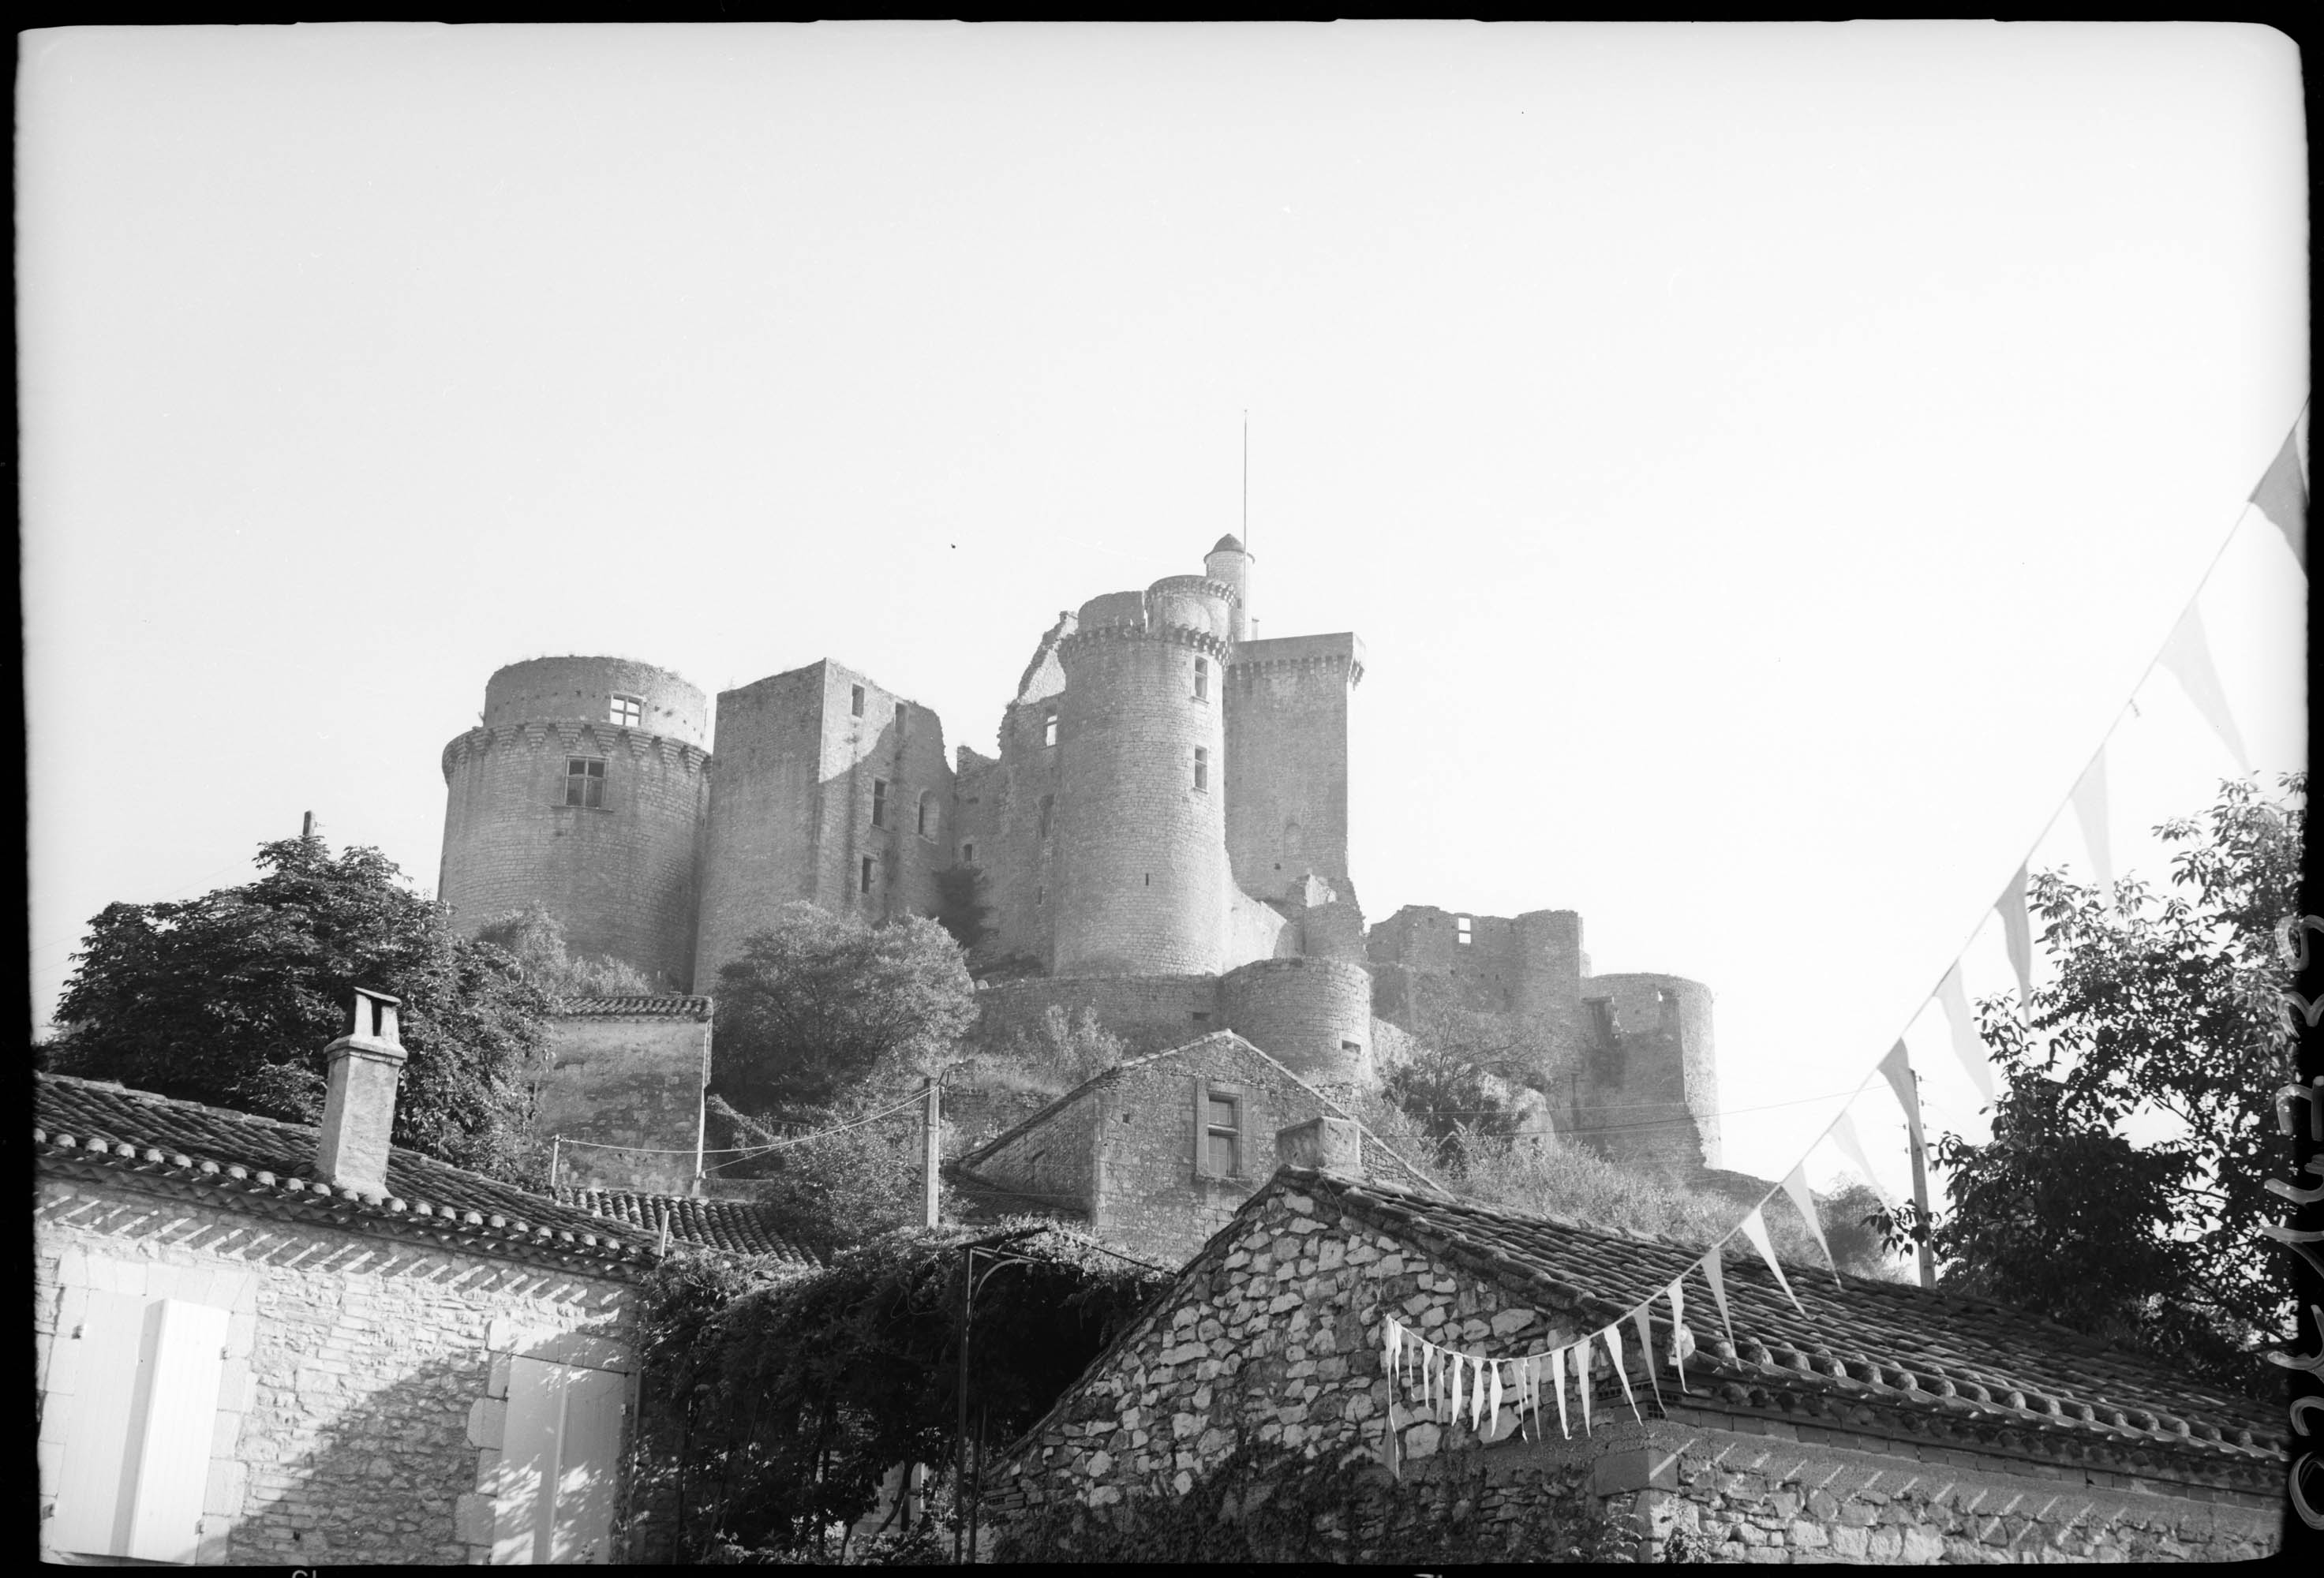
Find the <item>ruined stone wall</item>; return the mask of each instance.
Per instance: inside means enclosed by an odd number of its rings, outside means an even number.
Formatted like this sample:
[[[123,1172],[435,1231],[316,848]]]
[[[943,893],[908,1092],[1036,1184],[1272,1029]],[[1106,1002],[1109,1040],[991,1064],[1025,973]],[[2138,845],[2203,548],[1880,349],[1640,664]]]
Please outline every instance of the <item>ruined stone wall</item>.
[[[1239,641],[1227,671],[1227,844],[1237,884],[1263,899],[1277,899],[1308,872],[1334,881],[1348,876],[1348,711],[1356,686],[1363,677],[1363,643],[1350,633]]]
[[[1220,980],[1220,1001],[1229,1027],[1307,1080],[1329,1089],[1346,1089],[1374,1076],[1370,1043],[1371,980],[1362,964],[1334,959],[1283,958],[1261,960],[1230,973]]]
[[[1224,1028],[1215,976],[1182,974],[1115,977],[1047,977],[988,983],[978,989],[975,1038],[983,1047],[998,1048],[1015,1034],[1038,1029],[1050,1007],[1061,1008],[1071,1019],[1088,1008],[1102,1027],[1121,1038],[1130,1056],[1139,1056],[1183,1044]]]
[[[1406,1481],[1484,1474],[1468,1516],[1487,1526],[1545,1496],[1569,1504],[1575,1525],[1603,1518],[1634,1532],[1638,1559],[1924,1562],[2012,1559],[2247,1559],[2273,1550],[2281,1514],[2265,1490],[2039,1460],[2025,1452],[1975,1452],[1895,1435],[1875,1437],[1674,1394],[1666,1378],[1661,1407],[1632,1358],[1639,1417],[1601,1361],[1586,1435],[1570,1391],[1572,1435],[1526,1440],[1505,1414],[1499,1429],[1425,1418],[1400,1395],[1392,1409],[1381,1361],[1382,1318],[1388,1311],[1433,1343],[1510,1358],[1570,1342],[1615,1312],[1534,1308],[1493,1283],[1432,1260],[1401,1241],[1286,1190],[1204,1252],[1001,1463],[987,1505],[997,1522],[1038,1507],[1076,1504],[1102,1525],[1134,1527],[1127,1503],[1182,1498],[1244,1444],[1279,1446],[1323,1459],[1354,1453],[1381,1459],[1391,1419],[1397,1429],[1397,1472]],[[1368,1559],[1360,1523],[1321,1529],[1317,1553]]]
[[[1677,1173],[1722,1166],[1711,1029],[1711,993],[1700,983],[1657,974],[1593,976],[1583,983],[1583,1001],[1603,1001],[1614,1035],[1610,1041],[1591,1045],[1563,1093],[1568,1122],[1581,1140],[1612,1160]]]
[[[710,792],[696,968],[691,990],[715,993],[719,967],[741,955],[743,937],[770,923],[776,910],[788,901],[817,902],[814,853],[822,820],[823,664],[816,664],[718,694],[717,720],[720,756]]]
[[[522,1352],[594,1368],[632,1371],[633,1288],[625,1282],[227,1212],[184,1201],[78,1182],[42,1181],[35,1212],[35,1354],[43,1435],[39,1446],[43,1518],[53,1499],[79,1372],[76,1333],[92,1290],[201,1304],[230,1311],[198,1562],[277,1565],[484,1562],[491,1557],[499,1483],[499,1449],[510,1353]]]
[[[709,760],[698,744],[597,721],[548,720],[499,724],[473,729],[447,743],[441,758],[448,797],[438,895],[454,909],[455,923],[470,934],[512,911],[537,902],[560,921],[573,952],[629,963],[661,990],[681,990],[692,979],[699,845],[710,807]],[[567,805],[567,763],[576,757],[604,763],[600,806]]]
[[[1060,748],[1044,743],[1059,704],[1053,693],[1009,706],[1001,726],[999,761],[957,781],[963,842],[976,844],[976,864],[983,872],[992,937],[981,952],[990,957],[1020,957],[1046,969],[1053,961],[1056,908],[1056,804],[1059,785]]]
[[[551,1020],[550,1075],[541,1084],[535,1132],[573,1142],[555,1148],[560,1185],[686,1195],[696,1182],[703,1141],[704,1093],[711,1074],[710,1002],[703,1001],[701,1017],[564,1015]]]
[[[1402,990],[1396,995],[1400,1004],[1409,1002],[1413,1012],[1422,1011],[1426,1000],[1476,1012],[1508,1013],[1513,1010],[1513,991],[1520,973],[1516,923],[1508,918],[1449,911],[1427,906],[1407,906],[1372,927],[1368,937],[1368,956],[1377,964],[1401,967]],[[1470,920],[1471,942],[1460,943],[1458,920]],[[1416,975],[1429,978],[1424,988],[1408,984]]]
[[[1231,876],[1220,885],[1227,891],[1228,911],[1221,954],[1221,966],[1228,971],[1252,961],[1295,955],[1302,952],[1303,936],[1298,923],[1267,903],[1254,898],[1234,884]]]

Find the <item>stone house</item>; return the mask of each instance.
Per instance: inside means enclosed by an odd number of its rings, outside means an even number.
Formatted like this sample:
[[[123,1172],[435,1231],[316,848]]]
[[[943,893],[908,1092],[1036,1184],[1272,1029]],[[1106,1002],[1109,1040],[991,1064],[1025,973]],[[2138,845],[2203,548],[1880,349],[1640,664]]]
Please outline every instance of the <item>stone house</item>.
[[[1430,1497],[1462,1496],[1455,1515],[1486,1527],[1552,1509],[1577,1533],[1603,1519],[1638,1557],[1884,1562],[2258,1557],[2274,1549],[2281,1520],[2281,1416],[2058,1325],[1991,1304],[1801,1267],[1791,1278],[1797,1311],[1762,1267],[1726,1261],[1731,1341],[1699,1275],[1687,1289],[1683,1385],[1664,1288],[1698,1263],[1700,1249],[1491,1211],[1313,1168],[1286,1167],[1213,1237],[1162,1296],[1007,1453],[987,1507],[1003,1521],[1039,1508],[1121,1529],[1144,1505],[1204,1495],[1258,1501],[1244,1446],[1368,1463],[1363,1515],[1318,1528],[1318,1546],[1355,1558]],[[1628,1400],[1600,1351],[1588,1430],[1573,1394],[1570,1436],[1546,1405],[1519,1429],[1514,1409],[1451,1421],[1400,1383],[1393,1398],[1382,1352],[1388,1316],[1433,1343],[1489,1359],[1530,1356],[1589,1336],[1654,1297],[1651,1375],[1628,1343]]]
[[[537,1132],[553,1139],[553,1177],[559,1185],[682,1195],[696,1193],[702,1179],[706,1094],[711,1075],[713,1000],[707,997],[666,995],[578,998],[563,1001],[550,1023],[549,1076],[540,1084]]]
[[[622,1490],[619,1469],[639,1380],[632,1333],[637,1283],[658,1255],[661,1223],[700,1239],[738,1231],[718,1208],[632,1195],[555,1200],[389,1145],[401,1051],[392,999],[358,998],[364,1032],[333,1043],[326,1118],[315,1128],[65,1076],[35,1075],[35,1330],[41,1554],[49,1560],[292,1564],[609,1560]]]
[[[1436,1184],[1353,1119],[1337,1102],[1238,1034],[1223,1030],[1176,1047],[1126,1061],[1093,1077],[959,1158],[953,1171],[955,1186],[1006,1192],[1021,1208],[1075,1220],[1096,1238],[1148,1260],[1178,1264],[1231,1220],[1283,1159],[1330,1161],[1430,1191]]]

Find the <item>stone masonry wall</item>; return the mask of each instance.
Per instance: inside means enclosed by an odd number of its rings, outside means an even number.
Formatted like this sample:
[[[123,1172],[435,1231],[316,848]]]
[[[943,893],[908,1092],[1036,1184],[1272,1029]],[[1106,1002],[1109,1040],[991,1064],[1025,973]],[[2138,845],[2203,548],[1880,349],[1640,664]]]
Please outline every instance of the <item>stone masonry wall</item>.
[[[1287,1188],[1207,1246],[1178,1282],[1001,1461],[993,1516],[1071,1500],[1111,1523],[1124,1501],[1182,1497],[1243,1444],[1278,1445],[1317,1457],[1357,1453],[1380,1458],[1390,1421],[1398,1428],[1397,1472],[1410,1479],[1485,1469],[1490,1489],[1471,1509],[1480,1520],[1511,1516],[1510,1497],[1564,1493],[1584,1464],[1599,1517],[1633,1521],[1642,1559],[1685,1554],[1764,1562],[1844,1558],[1892,1562],[2176,1556],[2236,1560],[2272,1550],[2278,1515],[2267,1496],[1859,1435],[1847,1435],[1673,1395],[1659,1408],[1630,1348],[1639,1419],[1601,1361],[1592,1402],[1593,1431],[1573,1435],[1526,1441],[1504,1426],[1498,1438],[1419,1417],[1401,1397],[1391,1407],[1381,1360],[1382,1317],[1388,1311],[1434,1343],[1512,1358],[1569,1342],[1610,1317],[1611,1309],[1544,1310]]]
[[[974,1034],[981,1045],[996,1048],[1015,1034],[1037,1029],[1050,1007],[1061,1008],[1071,1019],[1090,1009],[1102,1027],[1122,1039],[1129,1056],[1139,1056],[1183,1044],[1225,1027],[1220,1010],[1217,978],[1207,975],[1154,975],[1131,977],[1038,978],[984,984],[977,992],[978,1019]]]
[[[576,1142],[557,1147],[559,1184],[683,1195],[696,1183],[704,1124],[704,1091],[710,1075],[711,1026],[708,1020],[658,1016],[619,1017],[567,1016],[551,1020],[553,1076],[541,1084],[536,1132]]]
[[[627,1370],[633,1290],[620,1281],[239,1213],[136,1191],[47,1179],[40,1187],[35,1219],[35,1359],[42,1401],[42,1518],[52,1503],[70,1397],[78,1382],[75,1332],[90,1289],[183,1298],[231,1310],[200,1554],[201,1564],[464,1563],[489,1558],[508,1354],[522,1352],[604,1369]]]
[[[715,994],[719,967],[740,955],[743,937],[764,925],[785,902],[816,900],[813,853],[821,819],[823,665],[816,664],[721,693],[716,701],[718,758],[711,789],[696,972],[691,990]]]
[[[1263,899],[1278,898],[1309,871],[1333,881],[1349,876],[1349,727],[1352,691],[1361,673],[1362,644],[1351,633],[1239,641],[1233,650],[1225,684],[1226,835],[1234,880],[1244,891]]]

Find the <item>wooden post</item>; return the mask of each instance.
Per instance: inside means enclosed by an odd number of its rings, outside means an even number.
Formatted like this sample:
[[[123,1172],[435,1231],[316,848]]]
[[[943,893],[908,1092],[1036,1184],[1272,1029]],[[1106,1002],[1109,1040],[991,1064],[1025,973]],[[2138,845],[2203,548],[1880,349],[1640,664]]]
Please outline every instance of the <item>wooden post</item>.
[[[974,1247],[964,1246],[963,1297],[958,1359],[956,1430],[955,1435],[954,1565],[961,1563],[964,1526],[965,1466],[968,1414],[968,1370],[974,1267],[973,1260]]]
[[[925,1083],[923,1174],[924,1177],[924,1227],[932,1228],[939,1225],[939,1189],[941,1111],[940,1089],[936,1079],[930,1075]]]

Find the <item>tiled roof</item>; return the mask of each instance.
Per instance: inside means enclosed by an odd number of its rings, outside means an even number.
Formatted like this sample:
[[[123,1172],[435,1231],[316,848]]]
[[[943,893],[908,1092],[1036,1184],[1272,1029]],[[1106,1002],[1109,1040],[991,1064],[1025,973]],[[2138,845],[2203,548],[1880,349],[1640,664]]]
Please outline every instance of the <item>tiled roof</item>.
[[[556,1011],[559,1017],[587,1018],[666,1018],[706,1020],[712,1017],[714,999],[705,996],[667,995],[626,995],[562,999],[558,1002]]]
[[[2175,1374],[2159,1363],[2021,1310],[1884,1280],[1843,1275],[1838,1287],[1823,1268],[1789,1267],[1785,1274],[1806,1315],[1796,1312],[1746,1242],[1735,1240],[1724,1258],[1724,1283],[1736,1340],[1729,1344],[1701,1277],[1691,1278],[1687,1323],[1700,1340],[1686,1371],[1709,1382],[1813,1391],[2040,1430],[2090,1433],[2119,1442],[2249,1460],[2272,1458],[2282,1421],[2281,1411]],[[1618,1235],[1560,1219],[1518,1215],[1306,1168],[1283,1167],[1268,1191],[1292,1186],[1333,1202],[1346,1213],[1533,1299],[1579,1306],[1587,1319],[1612,1321],[1690,1270],[1702,1251],[1668,1240]],[[1655,1318],[1666,1323],[1669,1305],[1657,1301]]]
[[[476,1251],[641,1265],[653,1259],[655,1238],[631,1223],[607,1218],[400,1148],[391,1151],[384,1196],[366,1197],[314,1181],[318,1136],[312,1127],[166,1097],[107,1083],[36,1073],[33,1140],[39,1164],[51,1170],[140,1175],[160,1187],[216,1195],[220,1203],[288,1213],[330,1224],[452,1239]]]
[[[808,1269],[819,1264],[814,1253],[784,1236],[772,1213],[753,1201],[706,1199],[622,1190],[560,1186],[556,1193],[559,1201],[598,1216],[638,1227],[658,1236],[666,1213],[672,1240],[696,1244],[731,1253],[776,1257]]]
[[[1077,1201],[1060,1196],[1029,1195],[988,1180],[966,1169],[959,1161],[945,1163],[942,1172],[943,1180],[953,1187],[958,1203],[959,1219],[965,1224],[980,1225],[1019,1216],[1044,1216],[1069,1222],[1087,1222],[1087,1210]]]

